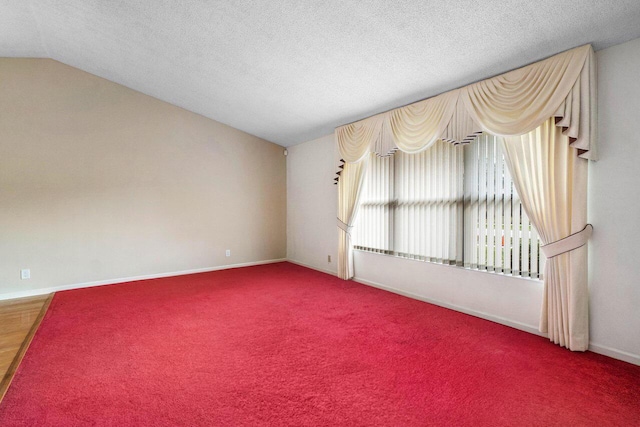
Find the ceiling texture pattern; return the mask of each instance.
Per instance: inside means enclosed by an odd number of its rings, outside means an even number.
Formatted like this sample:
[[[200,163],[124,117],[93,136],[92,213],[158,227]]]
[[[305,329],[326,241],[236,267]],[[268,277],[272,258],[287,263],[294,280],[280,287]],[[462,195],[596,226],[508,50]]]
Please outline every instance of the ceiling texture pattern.
[[[446,1],[404,0],[393,1],[373,0],[352,1],[256,0],[0,0],[0,57],[48,57],[287,147],[328,134],[337,126],[516,68],[583,44],[592,43],[597,50],[640,37],[640,0],[536,0],[450,0]]]

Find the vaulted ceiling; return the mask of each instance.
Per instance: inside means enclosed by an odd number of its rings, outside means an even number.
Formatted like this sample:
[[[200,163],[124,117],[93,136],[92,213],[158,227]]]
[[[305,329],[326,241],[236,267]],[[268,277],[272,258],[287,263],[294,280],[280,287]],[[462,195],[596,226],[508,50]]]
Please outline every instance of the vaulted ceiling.
[[[323,0],[253,0],[0,0],[0,57],[49,57],[287,147],[333,132],[334,127],[518,67],[579,45],[592,42],[596,50],[640,37],[640,0],[587,1],[583,0],[455,0],[441,1],[409,0]]]

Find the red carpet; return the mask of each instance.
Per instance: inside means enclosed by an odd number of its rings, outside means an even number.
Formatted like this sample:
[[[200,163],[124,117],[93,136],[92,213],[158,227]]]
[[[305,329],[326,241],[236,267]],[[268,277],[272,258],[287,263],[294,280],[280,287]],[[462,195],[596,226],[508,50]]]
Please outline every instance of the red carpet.
[[[640,367],[591,353],[573,353],[550,344],[546,339],[473,317],[285,263],[62,292],[57,294],[0,408],[0,426],[146,425],[225,426],[259,425],[334,426],[378,425],[395,426],[569,425],[618,426],[640,425]]]

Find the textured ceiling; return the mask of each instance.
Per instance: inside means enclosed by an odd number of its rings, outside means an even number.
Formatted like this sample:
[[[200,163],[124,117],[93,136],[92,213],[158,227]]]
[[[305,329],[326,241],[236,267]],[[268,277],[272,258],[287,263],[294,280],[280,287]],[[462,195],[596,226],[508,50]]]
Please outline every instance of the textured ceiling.
[[[383,1],[312,0],[217,1],[179,0],[0,0],[0,56],[49,57],[279,144],[288,146],[331,133],[334,127],[530,63],[575,46],[591,43],[598,49],[640,37],[640,0],[536,0],[459,0],[439,1],[409,0]]]

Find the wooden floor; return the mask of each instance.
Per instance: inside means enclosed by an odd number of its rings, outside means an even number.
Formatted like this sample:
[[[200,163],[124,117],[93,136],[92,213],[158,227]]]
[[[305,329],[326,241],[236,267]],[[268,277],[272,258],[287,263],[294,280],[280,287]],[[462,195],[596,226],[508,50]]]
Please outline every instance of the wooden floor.
[[[37,329],[45,313],[53,294],[41,296],[0,301],[0,402],[4,396],[13,376]]]

